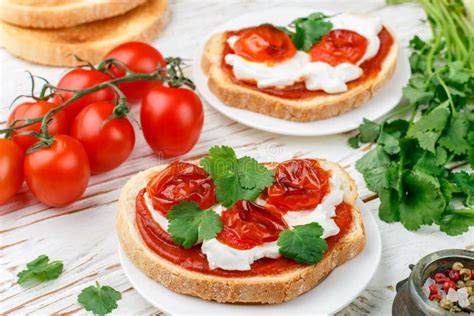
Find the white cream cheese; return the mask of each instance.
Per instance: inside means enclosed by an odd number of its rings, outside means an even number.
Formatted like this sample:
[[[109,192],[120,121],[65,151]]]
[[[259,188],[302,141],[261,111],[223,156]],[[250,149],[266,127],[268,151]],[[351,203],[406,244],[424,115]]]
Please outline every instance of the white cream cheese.
[[[330,190],[320,203],[314,210],[292,211],[288,212],[283,216],[286,222],[291,226],[304,225],[313,222],[317,222],[322,226],[324,230],[322,238],[327,238],[338,234],[340,230],[333,218],[336,216],[336,207],[343,202],[345,195],[347,191],[343,179],[337,170],[332,170],[332,174],[329,180]]]
[[[378,35],[382,27],[381,19],[374,17],[364,17],[348,14],[340,14],[330,19],[333,24],[333,29],[347,29],[358,33],[368,39],[368,47],[363,57],[358,61],[357,65],[346,63],[339,64],[335,67],[323,62],[311,62],[309,55],[302,51],[298,51],[294,56],[283,62],[272,65],[248,61],[242,57],[235,54],[227,54],[225,57],[225,62],[232,66],[234,75],[237,79],[245,81],[254,81],[259,88],[291,86],[296,82],[304,81],[306,89],[314,91],[318,90],[322,90],[327,93],[337,93],[344,92],[348,90],[346,83],[358,79],[362,74],[362,70],[359,65],[376,55],[380,46]],[[226,41],[232,49],[239,36],[232,36]]]
[[[166,231],[168,230],[169,221],[166,217],[162,215],[162,213],[154,209],[151,198],[147,192],[144,193],[144,197],[145,203],[147,208],[150,212],[154,221],[158,224],[159,224],[162,229]]]
[[[247,250],[241,250],[230,247],[220,242],[216,239],[211,239],[203,242],[201,250],[207,256],[208,264],[211,269],[220,268],[226,270],[237,270],[241,271],[250,270],[253,262],[264,257],[271,258],[277,258],[280,256],[279,252],[279,248],[276,241],[263,244]]]

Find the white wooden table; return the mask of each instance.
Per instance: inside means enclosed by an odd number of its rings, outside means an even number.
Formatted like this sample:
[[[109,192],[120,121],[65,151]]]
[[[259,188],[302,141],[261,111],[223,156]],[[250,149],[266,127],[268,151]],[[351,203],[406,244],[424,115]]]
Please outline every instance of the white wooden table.
[[[0,207],[0,314],[17,314],[86,313],[77,302],[77,296],[82,289],[98,281],[121,291],[123,297],[115,314],[155,314],[160,312],[148,304],[134,289],[128,281],[119,263],[115,225],[116,204],[120,189],[130,176],[139,171],[161,163],[148,147],[138,130],[137,144],[129,160],[116,170],[92,177],[88,188],[82,199],[64,208],[51,209],[38,202],[24,186],[19,194],[8,204]],[[349,134],[320,137],[288,137],[259,131],[231,121],[206,105],[204,130],[198,143],[183,159],[192,159],[204,154],[212,145],[223,144],[234,146],[239,154],[251,155],[262,161],[280,161],[294,157],[319,157],[339,162],[357,179],[361,196],[376,217],[379,200],[367,190],[361,177],[353,168],[354,163],[361,155],[364,149],[356,151],[345,144]],[[474,249],[474,229],[459,237],[450,237],[429,226],[416,233],[408,232],[399,224],[387,224],[377,219],[383,239],[383,254],[378,272],[366,290],[357,297],[352,304],[342,311],[341,315],[358,315],[363,314],[386,315],[390,313],[396,283],[409,274],[408,264],[416,262],[420,257],[433,251],[452,247]],[[208,0],[171,0],[172,20],[154,45],[167,56],[179,56],[191,59],[201,38],[217,25],[239,14],[268,7],[289,6],[289,1],[252,0],[230,1]],[[419,7],[412,5],[388,7],[381,1],[339,1],[333,0],[291,1],[291,4],[338,11],[363,11],[381,16],[396,32],[404,48],[415,33],[425,38],[429,36],[429,28],[423,23],[424,13]],[[38,66],[17,59],[0,49],[1,85],[0,108],[0,122],[4,123],[9,112],[8,105],[15,96],[29,91],[29,82],[25,70],[29,70],[54,82],[64,73],[64,69]],[[58,280],[23,288],[16,284],[16,274],[24,268],[25,264],[41,254],[46,254],[52,259],[64,260],[65,270]]]

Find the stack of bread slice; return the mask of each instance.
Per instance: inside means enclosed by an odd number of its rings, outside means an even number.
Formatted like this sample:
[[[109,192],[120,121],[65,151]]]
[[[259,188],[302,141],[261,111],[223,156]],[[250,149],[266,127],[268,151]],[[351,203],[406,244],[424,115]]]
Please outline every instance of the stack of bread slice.
[[[29,61],[41,64],[59,66],[73,66],[79,63],[75,56],[93,63],[99,62],[107,52],[119,44],[129,41],[142,41],[149,42],[158,35],[169,19],[169,13],[167,0],[20,0],[0,0],[0,46],[4,47],[12,54]]]

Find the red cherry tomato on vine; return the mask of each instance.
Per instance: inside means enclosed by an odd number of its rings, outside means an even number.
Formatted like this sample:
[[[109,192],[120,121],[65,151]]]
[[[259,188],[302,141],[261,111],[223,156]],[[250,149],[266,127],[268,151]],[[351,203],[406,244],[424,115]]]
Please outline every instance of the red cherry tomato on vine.
[[[21,148],[14,142],[8,139],[0,139],[0,205],[5,203],[18,192],[23,182],[23,164],[24,154]]]
[[[7,122],[7,126],[11,126],[15,120],[22,119],[22,118],[29,119],[35,118],[43,116],[51,110],[60,105],[56,103],[44,101],[36,101],[34,102],[26,102],[16,106],[10,115]],[[20,135],[20,133],[28,131],[31,132],[39,132],[41,128],[41,122],[16,130],[12,132],[12,140],[20,146],[25,151],[32,146],[39,140],[36,137],[28,135]],[[66,117],[63,111],[60,111],[53,116],[48,126],[48,133],[53,136],[67,132],[68,128]],[[18,121],[15,125],[20,125],[26,122],[22,121]]]
[[[325,62],[333,66],[336,66],[341,63],[345,62],[355,64],[364,56],[368,45],[368,40],[363,36],[353,31],[340,29],[336,30],[333,30],[328,33],[317,43],[311,48],[309,53],[310,55],[311,61],[316,61]]]
[[[114,108],[114,103],[107,101],[102,101],[91,104],[84,108],[75,118],[71,129],[70,135],[81,142],[88,155],[92,173],[98,173],[108,171],[117,167],[121,164],[128,158],[132,151],[135,143],[135,136],[133,127],[129,120],[125,118],[116,118],[109,121],[103,126],[104,121],[112,115]]]
[[[281,62],[295,55],[297,51],[290,37],[284,32],[270,25],[262,25],[260,26],[246,29],[240,34],[238,39],[234,46],[234,50],[236,54],[248,60],[255,62]]]
[[[36,197],[44,204],[55,207],[64,206],[71,203],[80,198],[85,191],[90,177],[90,169],[87,154],[82,145],[78,140],[66,135],[58,135],[51,146],[40,148],[26,155],[24,165],[25,178],[29,188]]]
[[[179,156],[189,151],[196,143],[200,135],[202,129],[204,116],[202,103],[198,96],[192,90],[181,88],[174,88],[158,86],[151,89],[145,96],[142,101],[140,117],[142,129],[147,142],[157,155],[165,157]]]
[[[109,75],[94,69],[89,69],[77,68],[68,72],[62,77],[57,86],[59,88],[78,90],[83,90],[112,79]],[[68,122],[72,122],[75,117],[83,108],[92,103],[102,101],[114,100],[115,96],[112,88],[105,88],[83,96],[65,107],[63,111],[65,112]],[[57,90],[53,100],[57,103],[61,104],[73,97],[74,93],[65,91]]]
[[[114,58],[120,61],[132,71],[138,73],[152,73],[156,71],[159,64],[162,68],[166,67],[166,62],[161,53],[149,44],[141,42],[129,42],[120,45],[111,50],[104,58]],[[161,81],[135,81],[137,82],[123,83],[117,86],[123,91],[126,96],[128,101],[136,101],[142,99],[146,92],[154,86],[158,84],[161,85]],[[115,66],[111,66],[111,72],[118,78],[125,76],[125,71]]]

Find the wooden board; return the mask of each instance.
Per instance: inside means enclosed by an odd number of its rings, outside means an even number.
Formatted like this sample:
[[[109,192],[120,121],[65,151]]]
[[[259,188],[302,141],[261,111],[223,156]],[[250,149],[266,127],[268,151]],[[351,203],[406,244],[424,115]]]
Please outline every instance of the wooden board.
[[[111,172],[92,177],[89,187],[83,198],[68,207],[51,209],[37,202],[25,187],[9,204],[0,206],[0,314],[17,314],[86,313],[77,302],[77,296],[82,289],[98,281],[122,292],[123,297],[115,314],[160,314],[157,310],[144,301],[127,280],[120,266],[117,251],[117,239],[114,226],[117,200],[120,189],[130,176],[139,171],[164,162],[154,156],[137,129],[137,142],[135,150],[129,160],[119,168]],[[370,209],[376,216],[379,202],[366,188],[361,177],[353,168],[355,162],[367,148],[356,151],[348,147],[346,143],[349,134],[320,137],[303,138],[282,136],[259,131],[234,122],[224,117],[206,105],[204,130],[196,148],[181,158],[192,159],[201,156],[213,145],[222,144],[233,146],[240,155],[249,154],[261,161],[281,161],[294,157],[318,157],[340,162],[357,181],[361,195]],[[474,248],[474,229],[459,237],[450,237],[429,226],[418,232],[408,232],[399,224],[387,224],[377,219],[382,234],[383,254],[379,271],[368,287],[352,304],[342,311],[340,315],[359,315],[364,314],[389,315],[395,294],[394,285],[409,274],[408,265],[429,252],[447,248]],[[168,27],[154,44],[164,55],[191,58],[200,40],[209,30],[235,16],[253,10],[259,10],[268,6],[269,1],[256,1],[181,0],[171,1],[172,19]],[[416,34],[425,37],[429,37],[429,29],[422,21],[424,17],[423,11],[415,5],[406,5],[389,8],[380,0],[368,1],[316,1],[291,1],[297,6],[317,6],[322,9],[369,12],[380,16],[397,32],[402,47],[406,47],[409,39]],[[38,66],[14,58],[4,50],[0,50],[1,73],[0,122],[5,122],[8,114],[8,105],[15,96],[29,91],[29,81],[25,70],[29,70],[54,82],[64,73],[64,69]],[[23,269],[25,264],[41,254],[48,254],[50,258],[64,260],[66,270],[58,280],[25,288],[16,284],[16,274]],[[289,1],[271,1],[271,7],[287,6]]]

